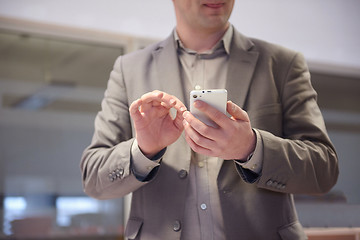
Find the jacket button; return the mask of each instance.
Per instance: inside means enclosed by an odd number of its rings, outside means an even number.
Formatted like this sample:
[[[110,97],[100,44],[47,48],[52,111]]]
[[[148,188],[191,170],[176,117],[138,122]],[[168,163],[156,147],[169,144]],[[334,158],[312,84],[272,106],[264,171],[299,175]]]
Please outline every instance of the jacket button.
[[[179,220],[175,220],[177,221],[174,221],[173,225],[173,229],[176,233],[177,232],[181,230],[181,222]]]
[[[273,181],[272,185],[271,186],[275,188],[278,186],[278,182],[277,181]]]
[[[183,169],[179,171],[178,174],[179,178],[181,179],[185,179],[186,178],[188,174],[186,170]]]
[[[124,173],[124,169],[120,168],[122,169],[116,169],[115,171],[117,178],[118,178],[122,177]]]
[[[268,180],[266,183],[267,186],[272,186],[273,182],[272,180]]]
[[[112,173],[109,173],[108,177],[111,182],[112,182],[116,179],[114,179]]]

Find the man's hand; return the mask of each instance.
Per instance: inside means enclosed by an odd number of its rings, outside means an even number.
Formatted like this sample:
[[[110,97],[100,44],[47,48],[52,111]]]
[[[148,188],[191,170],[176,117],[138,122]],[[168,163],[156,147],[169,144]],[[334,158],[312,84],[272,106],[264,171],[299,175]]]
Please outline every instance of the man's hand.
[[[133,120],[135,129],[137,142],[139,147],[146,157],[151,158],[164,148],[176,141],[183,131],[183,127],[182,123],[183,119],[182,115],[186,108],[182,102],[175,97],[166,93],[157,90],[152,92],[144,94],[140,99],[134,101],[129,108],[130,115]],[[176,109],[176,117],[172,118],[170,114],[170,109],[172,108]]]
[[[189,111],[183,112],[184,119],[183,123],[185,131],[186,140],[192,149],[196,152],[204,155],[223,158],[229,160],[233,159],[244,160],[250,153],[254,151],[256,144],[256,137],[251,127],[250,121],[247,113],[238,106],[230,101],[227,102],[227,111],[231,116],[230,118],[216,109],[204,102],[199,100],[194,103],[195,107],[207,114],[219,127],[215,128],[206,125],[196,118]]]

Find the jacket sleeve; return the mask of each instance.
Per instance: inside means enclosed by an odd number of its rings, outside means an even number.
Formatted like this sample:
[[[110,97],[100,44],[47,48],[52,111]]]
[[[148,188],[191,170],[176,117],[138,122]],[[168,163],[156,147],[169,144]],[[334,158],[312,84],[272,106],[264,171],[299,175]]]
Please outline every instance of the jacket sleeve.
[[[128,109],[129,105],[127,95],[124,84],[121,68],[121,56],[116,61],[110,76],[104,98],[102,102],[102,109],[97,115],[95,121],[95,129],[91,144],[84,150],[80,165],[84,190],[86,194],[95,198],[102,199],[107,199],[121,197],[135,190],[145,184],[136,179],[131,170],[131,150],[134,140],[132,133],[131,123]]]
[[[261,176],[257,182],[258,187],[280,192],[304,194],[319,194],[328,192],[335,184],[339,173],[337,156],[334,148],[327,134],[323,118],[317,104],[317,95],[310,82],[310,75],[306,64],[304,58],[301,54],[295,54],[288,69],[286,76],[281,82],[279,91],[282,115],[282,136],[277,136],[267,131],[259,130],[263,144],[263,166]]]

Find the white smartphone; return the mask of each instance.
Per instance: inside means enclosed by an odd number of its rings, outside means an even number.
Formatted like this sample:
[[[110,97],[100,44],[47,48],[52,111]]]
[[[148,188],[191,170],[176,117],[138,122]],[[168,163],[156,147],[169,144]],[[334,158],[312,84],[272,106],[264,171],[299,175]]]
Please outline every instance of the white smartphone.
[[[226,114],[227,96],[227,90],[225,89],[210,89],[206,90],[194,90],[190,92],[190,112],[197,118],[204,123],[208,125],[213,127],[217,127],[217,124],[213,121],[204,113],[194,107],[194,103],[196,100],[200,100],[205,102],[223,113]]]

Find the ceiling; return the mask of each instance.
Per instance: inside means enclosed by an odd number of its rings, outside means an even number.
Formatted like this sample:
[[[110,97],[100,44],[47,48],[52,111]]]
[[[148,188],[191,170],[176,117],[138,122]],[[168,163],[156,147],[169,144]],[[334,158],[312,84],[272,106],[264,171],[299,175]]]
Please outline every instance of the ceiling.
[[[27,34],[4,32],[0,32],[0,69],[1,79],[36,82],[41,82],[49,84],[56,84],[74,86],[104,87],[108,79],[108,75],[116,58],[124,52],[124,48],[120,46],[112,46],[90,43],[73,41],[62,39],[54,39]]]
[[[92,103],[81,99],[76,101],[61,98],[60,92],[64,94],[72,89],[97,88],[101,91],[105,89],[109,74],[116,58],[124,52],[124,48],[120,46],[112,46],[101,44],[90,43],[58,38],[57,39],[49,38],[42,36],[36,36],[28,34],[0,31],[0,81],[15,82],[23,83],[24,88],[29,83],[35,84],[39,87],[28,91],[21,90],[9,93],[3,93],[2,98],[3,106],[14,108],[38,109],[47,110],[57,110],[88,111],[93,112],[99,110],[99,103]]]

